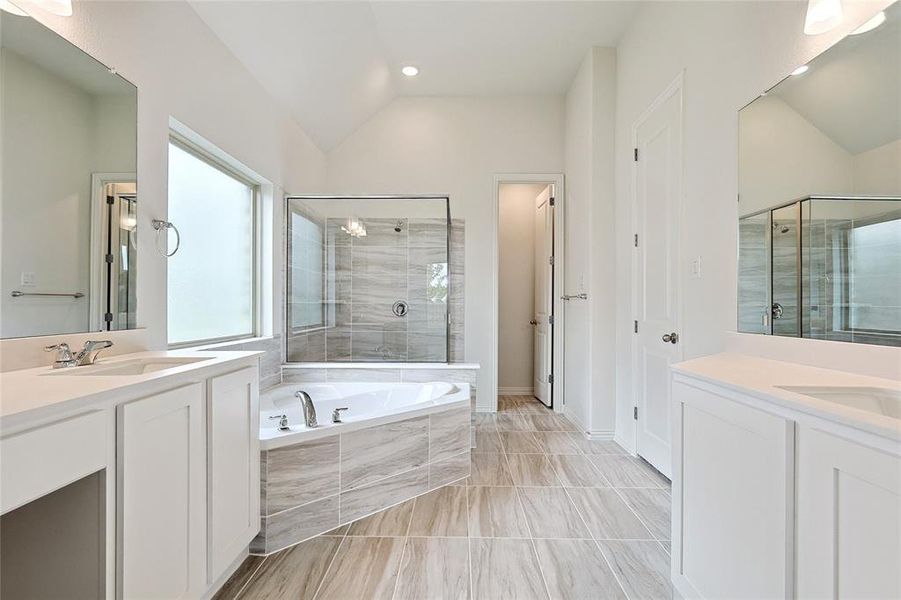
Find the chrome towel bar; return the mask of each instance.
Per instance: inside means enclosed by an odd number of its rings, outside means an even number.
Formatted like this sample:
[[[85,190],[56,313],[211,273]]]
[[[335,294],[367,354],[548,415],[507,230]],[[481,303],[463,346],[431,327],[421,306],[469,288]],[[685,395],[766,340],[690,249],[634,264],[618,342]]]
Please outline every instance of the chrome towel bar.
[[[583,300],[588,300],[588,294],[583,292],[579,294],[573,295],[565,295],[561,296],[561,300],[567,301],[576,299]]]
[[[34,296],[61,297],[83,298],[84,294],[80,292],[70,293],[52,293],[30,292],[24,292],[17,290],[11,292],[11,297]]]

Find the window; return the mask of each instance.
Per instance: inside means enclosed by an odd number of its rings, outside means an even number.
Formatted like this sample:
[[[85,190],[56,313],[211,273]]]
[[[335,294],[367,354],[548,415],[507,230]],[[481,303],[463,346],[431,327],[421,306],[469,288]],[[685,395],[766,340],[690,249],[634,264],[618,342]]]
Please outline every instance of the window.
[[[325,323],[323,312],[325,301],[323,259],[325,255],[323,229],[312,214],[306,214],[296,207],[292,207],[289,222],[289,258],[291,267],[288,272],[291,305],[289,306],[290,324],[293,332],[323,327]]]
[[[901,219],[887,220],[853,226],[847,231],[845,252],[847,256],[844,261],[847,265],[843,291],[845,295],[844,305],[846,309],[845,328],[850,330],[884,334],[901,334],[901,309],[898,305],[899,289],[891,277],[901,271]]]
[[[180,231],[180,246],[176,254],[168,259],[168,340],[170,345],[180,346],[203,342],[252,337],[256,332],[256,267],[257,261],[256,238],[256,218],[258,186],[200,151],[178,139],[171,139],[169,146],[168,218]]]

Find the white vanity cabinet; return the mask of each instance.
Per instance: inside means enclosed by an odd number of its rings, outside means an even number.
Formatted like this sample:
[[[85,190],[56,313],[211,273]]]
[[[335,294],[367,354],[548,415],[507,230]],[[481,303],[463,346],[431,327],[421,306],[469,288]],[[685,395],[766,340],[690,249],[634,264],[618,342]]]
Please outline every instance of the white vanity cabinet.
[[[177,389],[122,404],[117,409],[119,488],[118,492],[120,581],[122,598],[191,598],[201,595],[204,579],[206,479],[204,453],[203,384],[195,383]]]
[[[896,449],[887,448],[874,438],[871,445],[848,439],[843,431],[824,431],[818,427],[800,427],[798,450],[797,573],[797,594],[799,598],[901,598],[901,458]]]

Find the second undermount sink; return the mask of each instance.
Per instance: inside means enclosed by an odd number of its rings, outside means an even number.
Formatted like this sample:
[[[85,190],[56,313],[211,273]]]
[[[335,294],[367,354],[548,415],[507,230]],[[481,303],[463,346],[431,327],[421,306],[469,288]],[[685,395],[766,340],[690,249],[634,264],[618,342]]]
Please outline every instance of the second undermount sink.
[[[849,407],[901,420],[901,391],[889,388],[869,387],[834,386],[775,386],[780,389],[818,399],[837,403]]]
[[[87,366],[58,369],[47,374],[54,375],[99,376],[131,376],[142,375],[208,360],[212,358],[190,357],[144,357],[140,358],[105,364],[101,363]]]

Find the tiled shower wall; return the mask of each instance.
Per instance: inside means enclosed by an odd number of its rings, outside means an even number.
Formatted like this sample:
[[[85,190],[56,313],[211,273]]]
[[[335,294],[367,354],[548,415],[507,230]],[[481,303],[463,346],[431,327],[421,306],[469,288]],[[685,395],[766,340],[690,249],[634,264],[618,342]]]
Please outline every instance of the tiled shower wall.
[[[450,240],[448,309],[451,322],[449,339],[445,319],[445,303],[429,298],[429,266],[448,262],[446,221],[442,219],[370,219],[365,220],[367,235],[358,239],[339,231],[343,220],[330,219],[319,227],[325,229],[325,239],[319,239],[325,271],[324,281],[320,284],[321,272],[314,263],[319,257],[299,257],[291,266],[294,285],[291,301],[295,311],[310,308],[319,311],[324,296],[325,326],[289,334],[287,357],[288,362],[347,362],[351,361],[412,362],[454,362],[463,360],[464,278],[464,249],[465,225],[462,219],[452,219]],[[410,312],[404,317],[395,316],[391,308],[398,299],[408,302]],[[292,236],[304,235],[298,231],[291,231]]]

